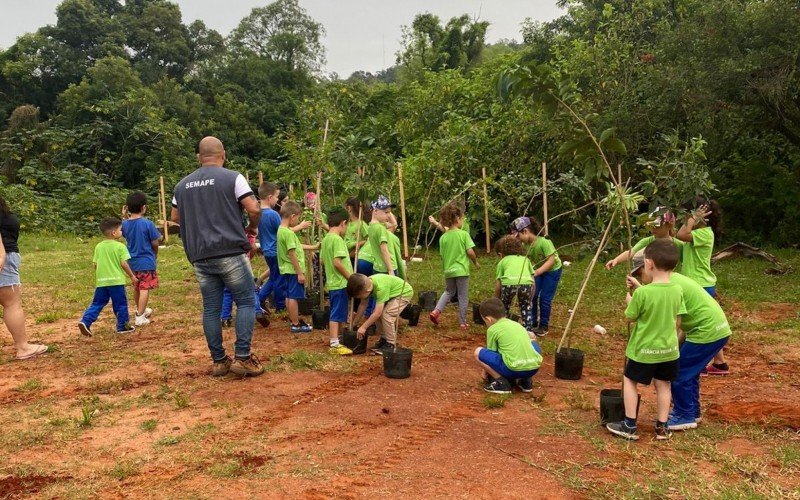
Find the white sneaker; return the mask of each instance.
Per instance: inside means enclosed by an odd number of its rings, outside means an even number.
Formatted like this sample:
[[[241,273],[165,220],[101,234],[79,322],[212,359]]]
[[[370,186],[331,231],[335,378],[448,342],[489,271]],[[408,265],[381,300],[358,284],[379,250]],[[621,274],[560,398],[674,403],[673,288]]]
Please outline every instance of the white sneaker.
[[[140,316],[136,314],[135,322],[135,326],[144,326],[149,324],[150,320],[144,315]]]
[[[153,309],[149,308],[146,308],[142,316],[145,318],[149,318],[152,314],[153,313]]]

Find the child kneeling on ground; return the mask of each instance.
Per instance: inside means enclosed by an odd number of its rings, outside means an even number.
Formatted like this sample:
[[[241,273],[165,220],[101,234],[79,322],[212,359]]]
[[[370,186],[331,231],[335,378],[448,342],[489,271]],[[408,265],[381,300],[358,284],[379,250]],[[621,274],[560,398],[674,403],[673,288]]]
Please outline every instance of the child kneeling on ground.
[[[671,240],[656,240],[646,247],[644,262],[639,264],[652,279],[651,283],[637,288],[627,295],[628,306],[625,311],[627,321],[634,324],[626,349],[627,362],[624,373],[623,388],[625,420],[607,424],[607,429],[614,434],[630,440],[638,440],[637,427],[638,384],[649,385],[654,378],[657,401],[657,419],[655,430],[657,440],[668,440],[672,432],[666,427],[671,399],[671,382],[675,380],[679,372],[679,351],[678,330],[681,324],[678,316],[686,314],[683,292],[680,286],[670,281],[672,271],[680,260],[680,250]],[[640,268],[634,268],[631,272],[636,273]]]
[[[483,368],[485,380],[484,390],[491,393],[502,394],[511,394],[512,384],[518,384],[522,392],[532,392],[532,378],[538,371],[542,363],[541,349],[536,340],[530,337],[523,326],[507,318],[505,314],[505,307],[499,298],[490,298],[480,304],[479,311],[487,327],[487,346],[477,348],[474,353],[475,360]]]
[[[371,349],[374,354],[383,354],[395,350],[397,335],[397,323],[399,315],[408,304],[414,292],[412,287],[404,280],[395,276],[386,274],[376,274],[369,277],[357,273],[350,276],[347,283],[347,292],[350,297],[362,300],[356,315],[357,320],[363,317],[368,303],[367,298],[374,297],[376,303],[373,313],[363,321],[357,331],[357,336],[359,340],[363,339],[370,325],[376,324],[381,337]]]

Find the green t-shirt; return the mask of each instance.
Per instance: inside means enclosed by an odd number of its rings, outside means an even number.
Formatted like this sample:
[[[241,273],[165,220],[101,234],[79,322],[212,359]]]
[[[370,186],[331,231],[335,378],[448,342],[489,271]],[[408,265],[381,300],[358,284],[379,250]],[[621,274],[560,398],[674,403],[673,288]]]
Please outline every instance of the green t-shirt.
[[[115,240],[106,239],[97,244],[94,250],[93,261],[96,265],[96,286],[99,287],[126,285],[126,275],[121,265],[121,263],[130,259],[130,254],[125,244]]]
[[[685,314],[686,310],[681,286],[671,283],[652,283],[640,287],[635,290],[631,301],[625,311],[625,317],[635,321],[630,338],[627,345],[626,354],[628,358],[641,363],[653,364],[675,360],[679,358],[679,346],[676,325],[677,316]]]
[[[542,236],[538,236],[535,242],[529,247],[528,256],[533,260],[535,268],[541,266],[551,255],[555,255],[555,262],[550,271],[555,271],[561,269],[562,263],[552,241]]]
[[[368,227],[368,237],[370,245],[370,252],[373,258],[373,265],[376,272],[386,273],[387,269],[381,253],[381,244],[385,243],[389,244],[390,239],[388,230],[382,223],[376,222],[371,222]],[[388,249],[391,257],[391,249],[389,245]]]
[[[470,225],[470,221],[468,217],[464,216],[462,219],[462,225],[460,229],[465,232],[469,235],[471,236]]]
[[[441,237],[439,243],[440,252],[442,259],[445,278],[453,278],[470,276],[470,264],[467,251],[475,247],[475,245],[468,233],[462,230],[453,229],[445,232]]]
[[[295,250],[295,254],[301,270],[305,270],[305,257],[300,240],[292,230],[284,226],[280,226],[277,235],[278,257],[279,269],[281,274],[297,274],[289,255],[289,250]]]
[[[533,348],[531,339],[523,326],[507,318],[502,318],[487,329],[487,348],[500,354],[505,365],[510,369],[516,371],[525,371],[539,369],[542,363],[542,356]]]
[[[632,248],[634,254],[646,248],[651,243],[656,240],[655,236],[649,236],[639,240]],[[673,237],[672,240],[675,245],[682,251],[685,242]],[[679,260],[679,262],[675,269],[676,270],[680,269],[681,264]]]
[[[392,264],[397,273],[397,277],[406,278],[405,263],[403,259],[401,245],[399,237],[395,233],[388,232],[389,236],[389,250]]]
[[[713,252],[714,240],[714,233],[710,227],[703,227],[705,228],[696,229],[691,232],[692,238],[692,242],[683,244],[681,256],[682,262],[682,274],[694,280],[702,287],[711,287],[716,285],[717,279],[711,268],[711,257]]]
[[[329,291],[340,290],[346,288],[347,284],[347,279],[338,271],[334,265],[335,258],[341,258],[342,265],[352,274],[353,270],[349,255],[344,241],[342,237],[336,234],[329,232],[323,239],[321,244],[320,257],[323,263],[326,277],[326,286]]]
[[[371,251],[371,246],[367,240],[362,240],[361,245],[358,251],[358,259],[363,260],[370,263],[374,263],[374,258]]]
[[[532,284],[533,267],[529,258],[522,255],[509,255],[502,258],[498,263],[496,267],[496,279],[504,286],[528,285]]]
[[[404,280],[396,276],[384,274],[377,274],[370,276],[373,286],[371,294],[378,303],[385,303],[394,298],[401,297],[406,299],[410,299],[414,292],[412,287]]]
[[[670,282],[679,285],[683,292],[686,314],[682,315],[681,328],[686,333],[686,340],[698,344],[708,344],[730,336],[732,332],[725,314],[717,301],[693,280],[673,271]]]
[[[363,244],[368,235],[367,229],[367,225],[364,221],[360,221],[360,227],[358,220],[348,222],[346,231],[344,236],[344,240],[348,251],[352,251],[355,248],[357,240]]]

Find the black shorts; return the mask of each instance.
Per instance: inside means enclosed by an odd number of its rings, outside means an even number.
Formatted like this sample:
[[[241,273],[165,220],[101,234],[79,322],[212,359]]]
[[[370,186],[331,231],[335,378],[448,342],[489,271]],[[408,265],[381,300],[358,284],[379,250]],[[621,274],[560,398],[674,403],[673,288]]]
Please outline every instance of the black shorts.
[[[650,385],[652,379],[671,382],[675,380],[679,372],[679,360],[670,361],[652,364],[641,363],[628,358],[624,374],[626,377],[638,383],[646,385]]]

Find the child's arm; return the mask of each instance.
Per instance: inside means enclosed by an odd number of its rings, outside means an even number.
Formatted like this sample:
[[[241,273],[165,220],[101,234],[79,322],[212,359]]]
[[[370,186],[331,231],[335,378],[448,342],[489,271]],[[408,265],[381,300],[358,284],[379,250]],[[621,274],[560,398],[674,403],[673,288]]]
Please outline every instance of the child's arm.
[[[329,225],[323,221],[321,217],[319,216],[315,216],[315,219],[318,226],[319,227],[325,231],[329,231],[330,229]]]
[[[121,266],[125,272],[129,277],[134,285],[138,283],[138,280],[133,272],[130,267],[127,260],[125,260],[121,262]],[[96,268],[96,263],[95,266]]]
[[[342,257],[338,257],[334,259],[333,263],[334,267],[345,279],[349,279],[350,275],[351,275],[350,271],[348,271],[342,263]]]
[[[380,246],[382,259],[384,262],[387,270],[387,274],[391,275],[393,274],[393,270],[391,262],[391,257],[388,248],[388,243],[382,242]]]
[[[359,319],[363,318],[365,312],[368,305],[368,299],[362,299],[356,312],[355,311],[355,316],[354,323],[359,324]]]
[[[467,250],[467,254],[470,259],[473,263],[475,265],[476,269],[480,269],[481,267],[479,261],[478,263],[476,252],[475,254],[474,249],[470,248],[471,249]]]
[[[311,222],[306,220],[302,222],[295,226],[289,228],[295,233],[300,232],[312,226]]]
[[[494,295],[496,298],[500,299],[501,297],[501,288],[502,286],[500,280],[496,280],[495,284]]]
[[[443,232],[446,230],[433,216],[429,216],[428,220],[430,224],[436,227],[439,231]]]
[[[678,231],[675,238],[688,243],[692,243],[693,240],[692,235],[692,231],[700,220],[704,220],[712,213],[708,209],[708,205],[702,205],[688,218],[684,224]]]
[[[311,251],[315,251],[319,250],[321,244],[319,243],[313,245],[307,244],[301,244],[302,249],[305,250]]]
[[[357,332],[357,336],[360,340],[366,333],[367,328],[379,321],[382,315],[385,305],[386,304],[381,303],[377,303],[372,314],[362,323]],[[363,303],[368,299],[363,299],[361,304],[365,304]],[[358,309],[361,310],[361,307]]]
[[[538,277],[547,272],[555,265],[555,254],[553,254],[547,258],[547,259],[541,266],[536,269],[534,273],[534,277]]]
[[[632,250],[626,250],[613,259],[607,262],[605,267],[608,271],[623,261],[630,259]]]
[[[301,285],[305,283],[305,277],[302,270],[298,260],[294,249],[289,249],[288,252],[289,257],[294,268],[297,276],[298,281]]]

